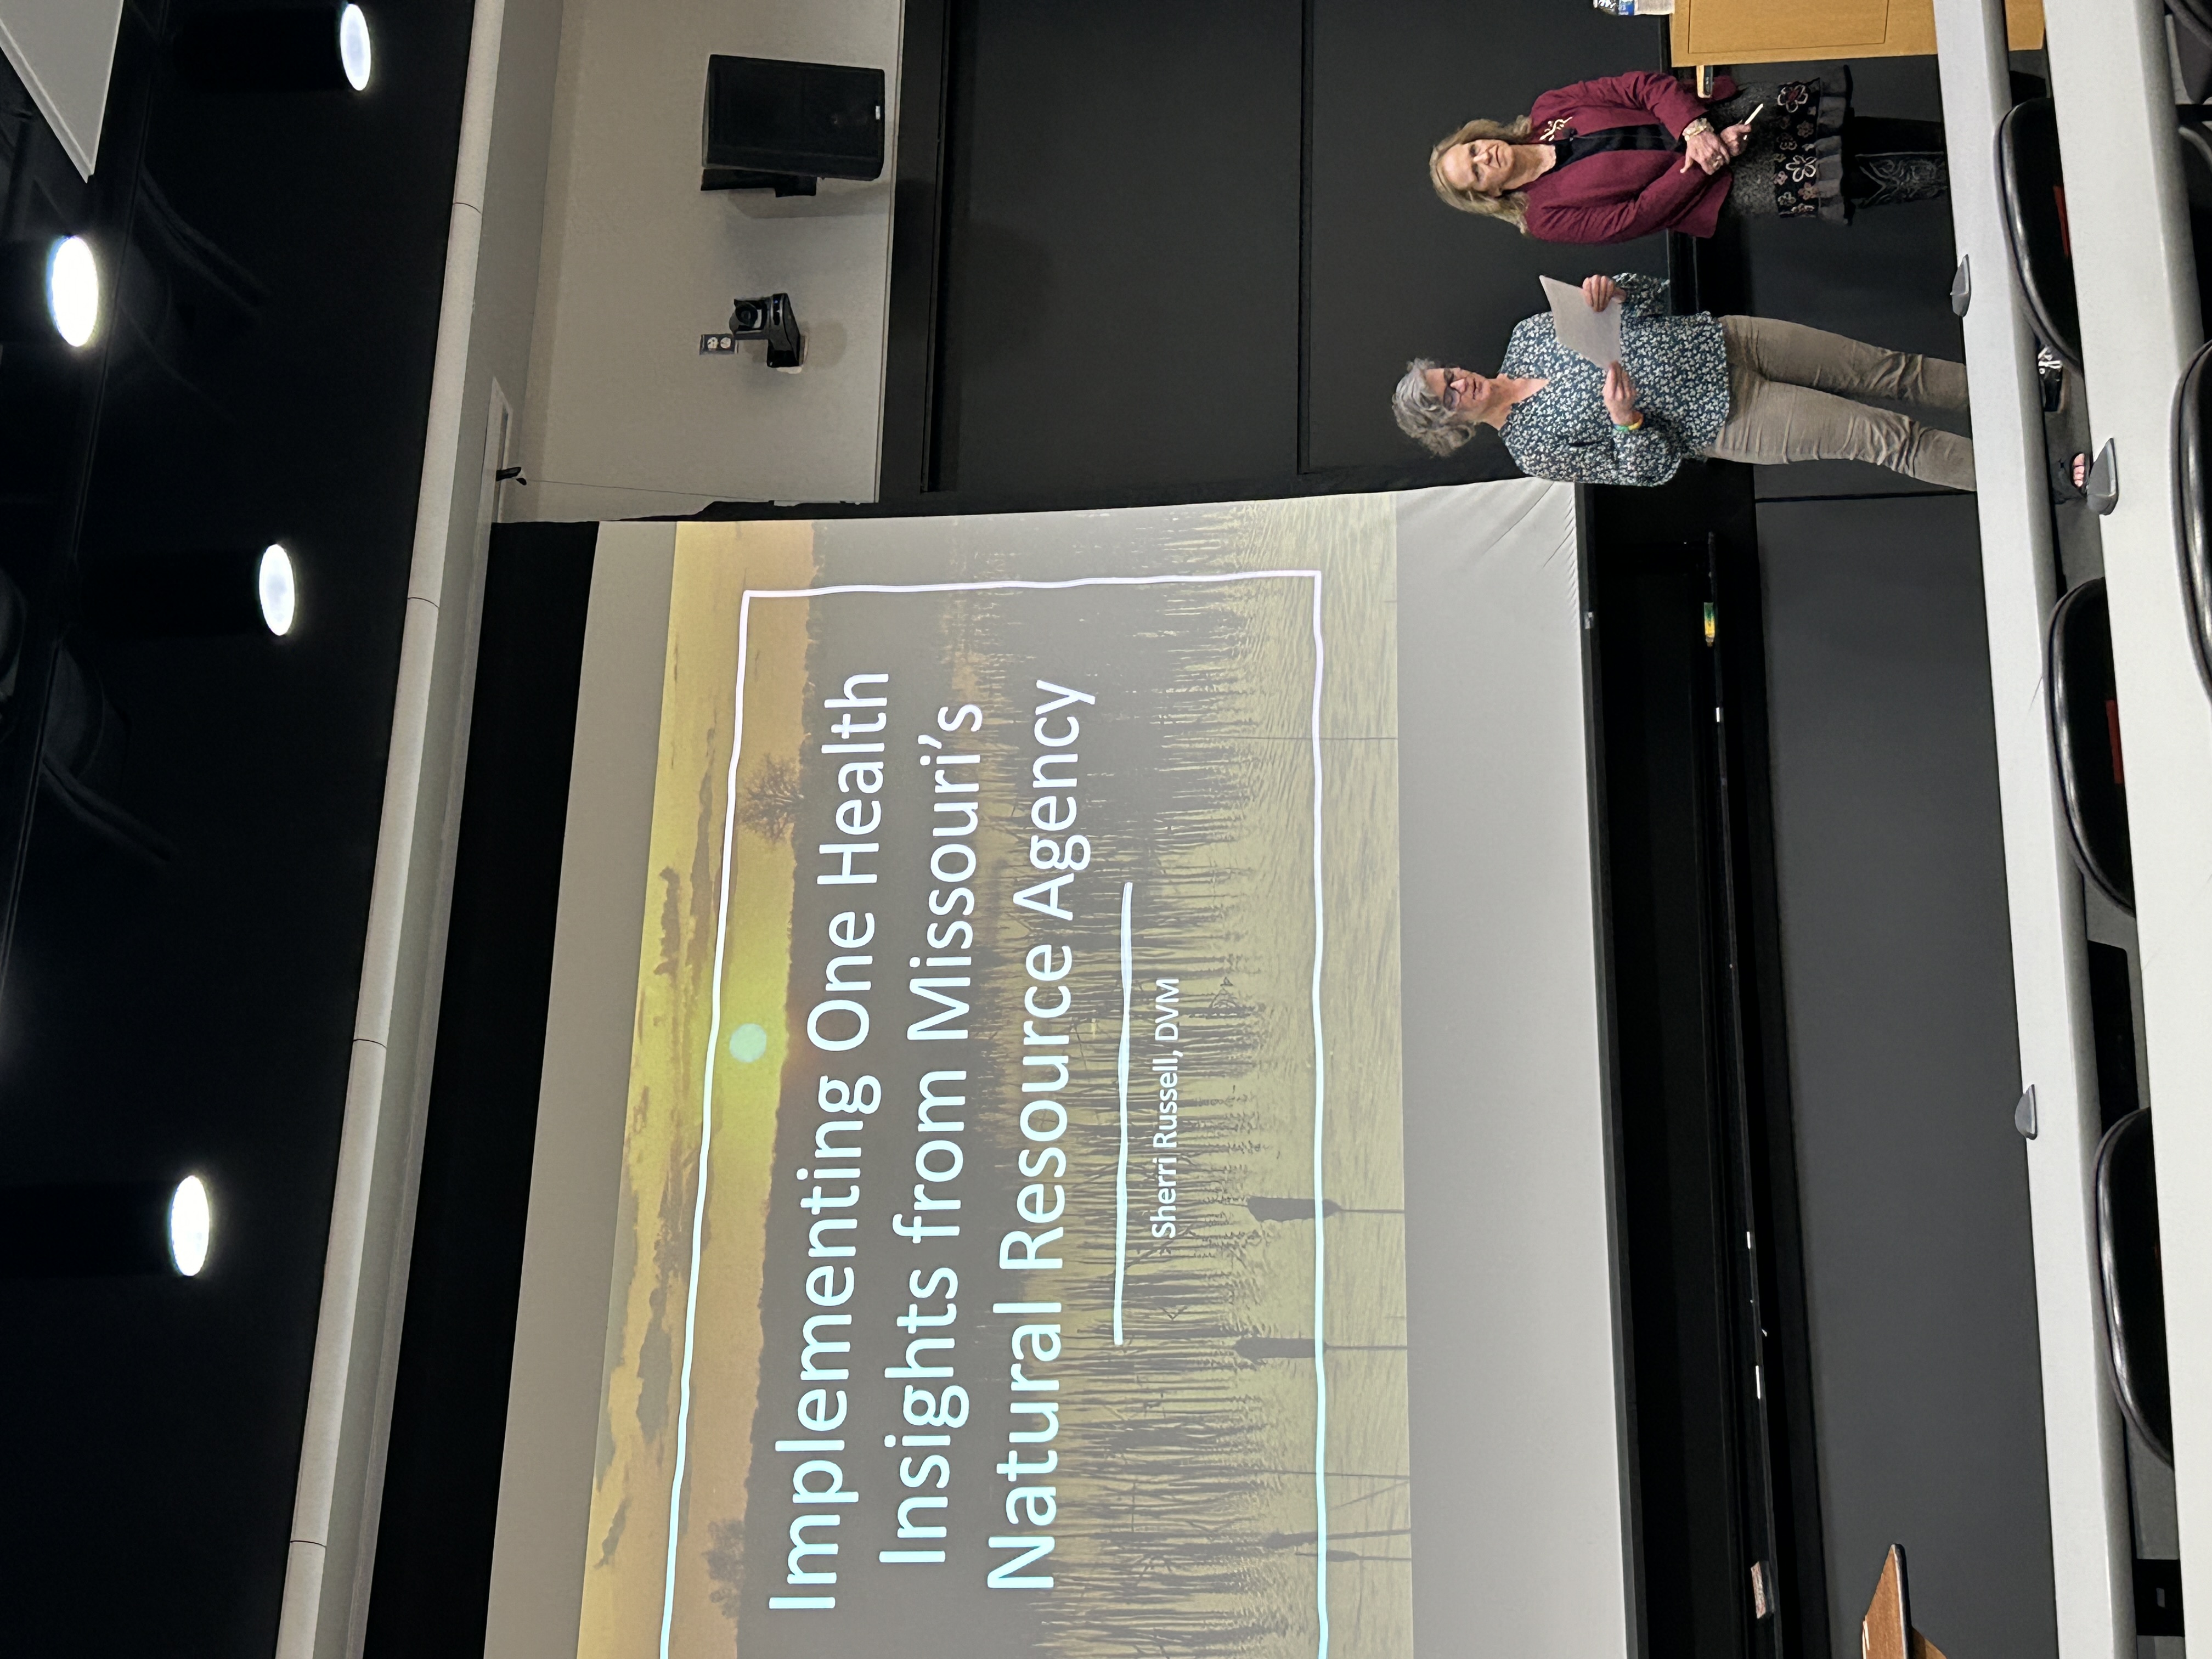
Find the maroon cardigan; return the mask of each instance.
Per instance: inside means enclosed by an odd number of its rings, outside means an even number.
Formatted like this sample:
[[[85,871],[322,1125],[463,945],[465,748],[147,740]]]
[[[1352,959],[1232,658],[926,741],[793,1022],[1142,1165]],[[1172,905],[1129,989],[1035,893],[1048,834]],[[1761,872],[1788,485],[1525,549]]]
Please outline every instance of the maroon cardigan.
[[[1679,151],[1622,149],[1593,154],[1537,179],[1523,190],[1528,234],[1542,240],[1578,243],[1613,243],[1670,228],[1700,237],[1711,235],[1732,179],[1727,167],[1710,175],[1693,166],[1686,174]],[[1553,122],[1565,121],[1567,131],[1580,137],[1614,128],[1656,124],[1679,138],[1683,128],[1706,112],[1707,104],[1670,75],[1638,71],[1578,83],[1542,94],[1530,112],[1534,141],[1540,142]],[[1715,100],[1734,96],[1735,83],[1725,75],[1716,79]]]

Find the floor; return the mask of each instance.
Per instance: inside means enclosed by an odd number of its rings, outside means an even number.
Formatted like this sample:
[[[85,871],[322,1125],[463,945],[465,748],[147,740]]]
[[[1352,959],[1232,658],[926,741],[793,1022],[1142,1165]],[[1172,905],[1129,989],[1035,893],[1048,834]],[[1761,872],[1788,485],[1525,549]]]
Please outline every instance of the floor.
[[[1783,980],[1787,1010],[1832,1654],[1848,1654],[1886,1546],[1906,1547],[1917,1621],[1946,1651],[2053,1655],[2056,1642],[2025,1157],[2010,1121],[2019,1077],[1977,530],[1972,499],[1840,461],[1763,471],[1757,482]],[[1943,203],[1869,210],[1849,226],[1753,224],[1745,238],[1751,308],[1889,346],[1956,358],[1964,356],[1948,297],[1955,263]],[[1893,58],[1854,64],[1854,109],[1868,115],[1941,118],[1933,62]]]
[[[1953,497],[1762,502],[1759,514],[1765,601],[1778,873],[1833,1654],[1849,1653],[1885,1548],[1902,1543],[1911,1564],[1915,1619],[1946,1652],[2057,1653],[2025,1149],[2011,1122],[2020,1081],[1978,548],[1972,501]]]

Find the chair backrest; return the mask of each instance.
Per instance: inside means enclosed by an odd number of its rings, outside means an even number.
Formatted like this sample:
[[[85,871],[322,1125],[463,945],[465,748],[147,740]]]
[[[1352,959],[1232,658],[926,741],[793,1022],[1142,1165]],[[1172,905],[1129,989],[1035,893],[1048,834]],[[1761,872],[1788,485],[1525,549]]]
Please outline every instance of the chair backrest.
[[[2207,130],[2205,112],[2185,107],[2177,112],[2178,152],[2198,289],[2200,324],[2207,314],[2204,301],[2209,283],[2212,285],[2212,131]],[[2205,43],[2202,76],[2209,94],[2212,94],[2212,43]]]
[[[2202,104],[2212,93],[2212,0],[2165,0],[2165,10],[2173,21],[2176,59],[2186,101]]]
[[[2078,307],[2067,227],[2054,102],[2047,97],[2020,102],[2003,117],[1997,133],[1998,172],[2004,198],[2007,237],[2014,273],[2032,322],[2039,336],[2078,373],[2081,366]]]
[[[2212,0],[2164,0],[2164,9],[2172,16],[2179,29],[2191,33],[2208,43],[2212,43]]]
[[[2171,1396],[2167,1363],[2151,1112],[2141,1108],[2123,1116],[2105,1133],[2098,1150],[2094,1175],[2100,1273],[2111,1382],[2124,1414],[2150,1450],[2168,1466],[2172,1463]]]
[[[2212,688],[2212,344],[2209,344],[2194,357],[2182,375],[2177,392],[2172,441],[2184,594],[2192,641],[2208,688]]]
[[[2097,577],[2069,590],[2052,611],[2047,636],[2045,686],[2051,738],[2075,857],[2084,876],[2121,908],[2133,913],[2132,868],[2107,599],[2104,580]]]

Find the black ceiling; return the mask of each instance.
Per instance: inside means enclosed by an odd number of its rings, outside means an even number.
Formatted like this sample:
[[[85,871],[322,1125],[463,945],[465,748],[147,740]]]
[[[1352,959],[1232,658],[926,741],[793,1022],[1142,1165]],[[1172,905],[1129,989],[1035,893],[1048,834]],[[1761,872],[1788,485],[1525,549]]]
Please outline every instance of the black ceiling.
[[[177,84],[159,44],[187,6],[127,7],[98,170],[83,187],[11,75],[0,81],[9,234],[82,230],[123,285],[104,349],[73,363],[11,346],[0,359],[0,565],[31,600],[33,653],[55,640],[97,681],[128,738],[109,798],[172,849],[158,868],[96,839],[45,789],[9,794],[0,847],[23,846],[0,1010],[0,1097],[6,1183],[204,1176],[215,1196],[216,1246],[199,1279],[0,1281],[0,1407],[18,1427],[0,1536],[11,1654],[266,1655],[275,1639],[390,726],[471,22],[468,5],[390,0],[374,8],[376,75],[368,93],[212,96]],[[131,559],[283,538],[297,558],[303,597],[292,636],[156,641],[104,637],[76,602],[82,581]],[[21,780],[44,687],[33,660],[4,709],[0,777]]]

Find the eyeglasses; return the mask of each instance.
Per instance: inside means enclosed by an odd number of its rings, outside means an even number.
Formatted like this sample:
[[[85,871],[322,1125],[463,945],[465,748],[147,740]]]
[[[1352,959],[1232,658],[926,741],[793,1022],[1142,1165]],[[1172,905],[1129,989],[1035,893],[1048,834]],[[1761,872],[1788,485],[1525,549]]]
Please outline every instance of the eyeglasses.
[[[1468,386],[1453,372],[1447,371],[1444,375],[1441,400],[1448,411],[1456,413],[1475,402],[1475,393],[1472,386]]]

